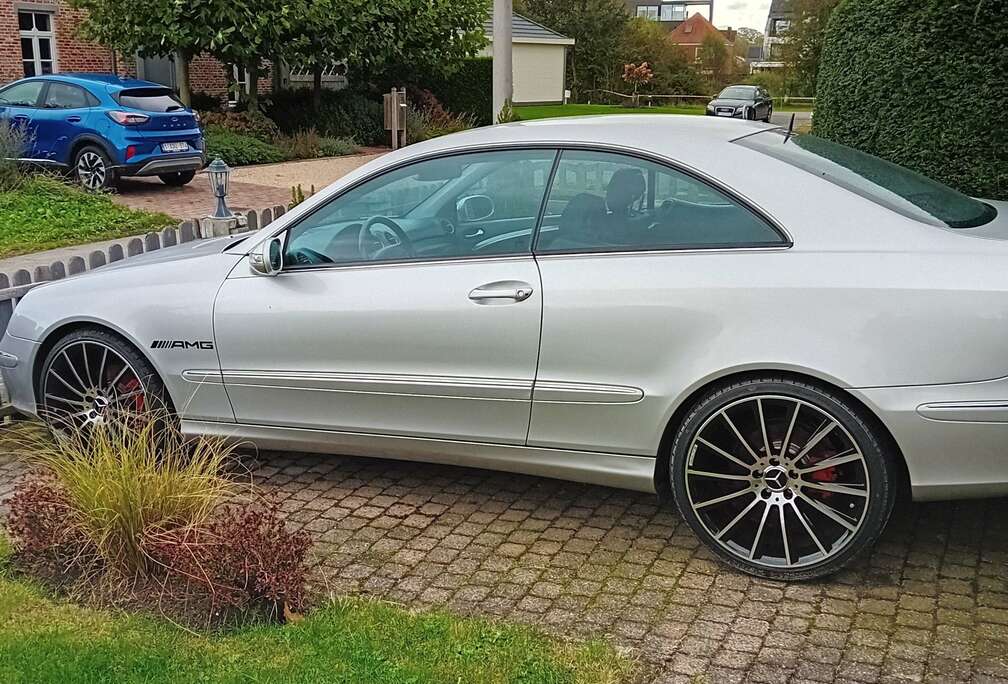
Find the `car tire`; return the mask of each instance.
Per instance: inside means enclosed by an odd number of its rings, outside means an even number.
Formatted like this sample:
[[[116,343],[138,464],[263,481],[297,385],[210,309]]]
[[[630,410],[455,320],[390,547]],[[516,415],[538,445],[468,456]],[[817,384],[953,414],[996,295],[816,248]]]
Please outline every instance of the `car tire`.
[[[164,184],[175,187],[180,187],[185,185],[192,181],[196,173],[195,171],[188,171],[176,172],[158,175],[159,178]]]
[[[54,429],[70,427],[84,428],[101,423],[109,411],[117,410],[163,416],[173,414],[172,405],[164,384],[149,360],[124,338],[102,328],[84,328],[71,332],[57,341],[46,356],[38,382],[38,401],[41,417]]]
[[[770,123],[773,111],[772,107],[768,109],[766,117],[763,122]]]
[[[712,390],[698,400],[679,427],[672,442],[669,469],[672,489],[679,511],[698,537],[724,562],[751,575],[778,580],[804,580],[825,576],[838,571],[875,543],[887,524],[895,503],[897,466],[883,438],[854,402],[835,391],[793,379],[771,376],[744,380]]]
[[[116,180],[116,173],[111,160],[104,150],[96,146],[89,145],[80,149],[74,157],[73,168],[73,174],[78,183],[88,190],[97,191],[107,190],[115,186]]]

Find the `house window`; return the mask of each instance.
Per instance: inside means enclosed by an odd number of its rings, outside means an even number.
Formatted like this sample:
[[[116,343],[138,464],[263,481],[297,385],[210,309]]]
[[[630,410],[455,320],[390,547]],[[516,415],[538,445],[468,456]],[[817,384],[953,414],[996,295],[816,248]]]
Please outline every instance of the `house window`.
[[[659,17],[659,8],[656,4],[652,6],[638,6],[636,16],[639,17],[657,21]]]
[[[18,18],[20,34],[21,51],[24,75],[28,77],[57,72],[54,51],[55,39],[53,27],[53,15],[47,12],[27,11],[18,11]]]
[[[785,32],[790,28],[791,22],[789,19],[775,19],[773,23],[773,35],[779,35]]]
[[[235,90],[229,93],[228,98],[230,106],[236,106],[240,100],[249,93],[250,87],[248,73],[243,65],[234,65],[232,68]]]
[[[686,17],[685,5],[679,4],[665,4],[660,7],[660,21],[684,21]]]

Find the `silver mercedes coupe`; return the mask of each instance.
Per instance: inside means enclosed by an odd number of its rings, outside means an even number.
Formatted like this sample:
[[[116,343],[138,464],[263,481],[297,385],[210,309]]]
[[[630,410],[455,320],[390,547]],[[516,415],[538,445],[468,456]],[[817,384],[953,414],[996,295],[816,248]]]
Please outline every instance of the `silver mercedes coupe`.
[[[698,536],[726,562],[757,576],[799,580],[833,572],[878,540],[901,490],[921,500],[1008,494],[1008,203],[975,200],[915,173],[832,142],[761,123],[693,117],[631,115],[524,122],[465,131],[390,153],[353,172],[253,235],[171,248],[36,289],[21,301],[3,340],[0,364],[17,408],[27,413],[98,424],[110,406],[144,407],[157,397],[173,407],[186,434],[223,436],[269,449],[312,451],[460,464],[633,489],[672,499]]]

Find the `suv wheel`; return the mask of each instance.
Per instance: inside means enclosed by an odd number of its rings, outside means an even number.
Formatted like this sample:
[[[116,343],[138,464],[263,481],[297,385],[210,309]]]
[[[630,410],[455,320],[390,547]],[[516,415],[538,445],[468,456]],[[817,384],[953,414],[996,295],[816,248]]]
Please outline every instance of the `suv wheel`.
[[[186,171],[163,174],[159,174],[160,180],[167,185],[175,187],[180,187],[185,185],[192,181],[195,176],[195,171],[189,170],[191,171]]]
[[[673,491],[680,513],[702,541],[727,563],[753,575],[782,580],[808,579],[834,573],[875,542],[887,523],[895,502],[895,467],[878,434],[861,417],[857,408],[847,399],[828,390],[785,378],[770,377],[742,381],[711,392],[700,400],[678,430],[673,442],[670,468]]]
[[[74,160],[73,172],[77,180],[84,188],[95,191],[109,189],[115,185],[115,173],[110,160],[103,150],[94,146],[88,146],[79,150]]]

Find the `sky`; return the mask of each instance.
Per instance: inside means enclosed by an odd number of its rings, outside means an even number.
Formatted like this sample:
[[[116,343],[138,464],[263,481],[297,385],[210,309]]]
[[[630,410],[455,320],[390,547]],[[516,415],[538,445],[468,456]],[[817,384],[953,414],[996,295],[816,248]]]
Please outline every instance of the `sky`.
[[[714,24],[721,29],[729,26],[733,28],[750,27],[762,32],[765,28],[770,0],[714,0]]]

